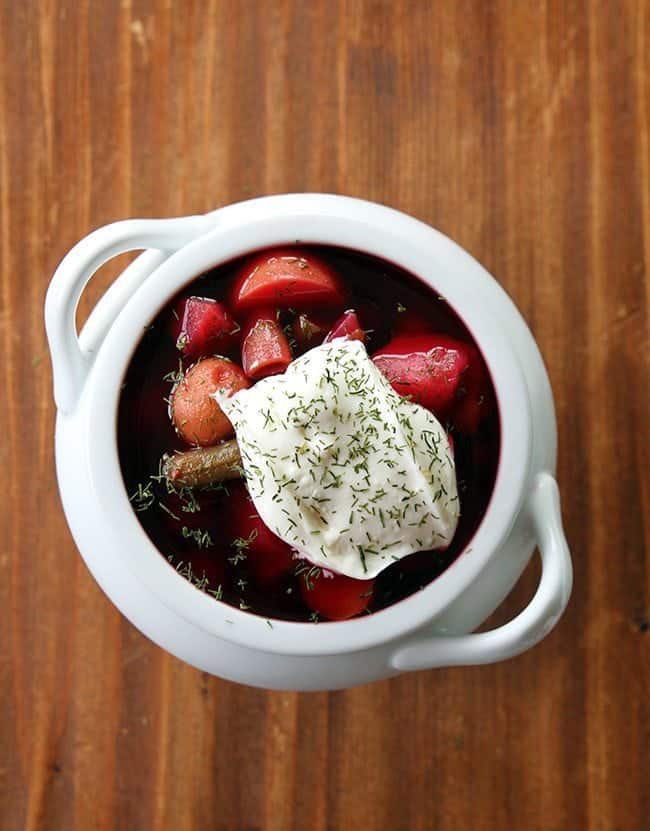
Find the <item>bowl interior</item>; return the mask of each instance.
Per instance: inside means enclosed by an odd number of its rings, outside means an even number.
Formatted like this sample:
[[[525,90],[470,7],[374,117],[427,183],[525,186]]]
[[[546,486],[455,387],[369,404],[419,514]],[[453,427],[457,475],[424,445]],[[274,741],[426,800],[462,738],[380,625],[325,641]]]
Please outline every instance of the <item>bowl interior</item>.
[[[121,397],[118,430],[118,441],[124,481],[139,519],[154,545],[180,573],[202,590],[216,594],[225,602],[272,620],[310,620],[314,613],[305,606],[298,582],[289,575],[268,582],[256,579],[256,556],[244,550],[236,557],[227,540],[248,537],[252,529],[239,526],[229,530],[232,507],[242,495],[237,483],[227,486],[234,504],[221,489],[177,495],[157,479],[162,454],[184,449],[170,422],[166,402],[178,377],[179,353],[174,343],[180,332],[184,292],[149,324],[130,363]],[[367,348],[370,355],[392,339],[395,327],[432,331],[468,343],[472,335],[439,295],[413,275],[405,273],[392,264],[345,249],[326,247],[308,248],[342,275],[350,294],[347,305],[356,309],[367,332]],[[407,598],[437,577],[471,544],[493,491],[499,459],[499,408],[490,406],[493,394],[486,392],[486,413],[476,436],[454,433],[454,452],[462,506],[460,522],[450,546],[434,555],[421,555],[403,563],[391,563],[374,582],[370,612],[374,613]],[[190,294],[224,300],[231,278],[241,270],[241,259],[206,274],[191,284]],[[225,350],[237,362],[242,359],[238,343]],[[283,311],[282,324],[289,327],[296,319],[294,312]],[[185,368],[193,363],[192,358],[184,360]],[[225,551],[220,542],[227,537]],[[338,311],[329,314],[333,321]]]
[[[281,653],[318,654],[367,648],[398,636],[429,621],[450,604],[475,578],[506,537],[521,504],[530,450],[530,416],[526,389],[516,357],[501,331],[498,313],[500,291],[486,272],[451,241],[415,220],[380,206],[358,208],[357,200],[314,205],[311,212],[305,212],[304,198],[292,207],[287,197],[270,197],[254,210],[233,206],[217,213],[216,231],[186,246],[161,266],[138,290],[107,335],[93,370],[93,393],[88,398],[88,419],[107,441],[87,443],[95,496],[120,542],[116,549],[129,552],[124,564],[168,606],[206,631],[255,648]],[[413,596],[364,618],[315,625],[275,620],[271,630],[262,618],[218,602],[194,588],[160,557],[135,517],[123,485],[117,449],[116,425],[120,386],[143,329],[174,294],[204,271],[258,249],[297,242],[353,249],[392,262],[443,295],[470,332],[483,355],[494,385],[501,424],[500,460],[490,503],[470,546],[440,577]]]

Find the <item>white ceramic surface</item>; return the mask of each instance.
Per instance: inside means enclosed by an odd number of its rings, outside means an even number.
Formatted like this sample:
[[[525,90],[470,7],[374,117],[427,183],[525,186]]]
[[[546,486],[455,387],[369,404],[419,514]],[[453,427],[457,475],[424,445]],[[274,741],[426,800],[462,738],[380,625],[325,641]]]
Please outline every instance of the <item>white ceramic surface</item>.
[[[332,689],[367,682],[409,670],[502,660],[528,649],[550,631],[566,607],[572,584],[571,560],[563,533],[555,479],[556,430],[551,389],[539,351],[519,312],[493,278],[461,248],[429,226],[387,207],[341,196],[317,194],[289,194],[258,199],[221,208],[205,216],[118,222],[93,232],[68,253],[54,275],[46,301],[45,318],[52,359],[57,409],[56,466],[63,505],[74,539],[92,574],[116,606],[148,637],[178,657],[206,671],[247,684],[284,689]],[[297,242],[339,245],[380,256],[410,271],[441,293],[469,327],[487,362],[497,393],[502,432],[501,455],[495,488],[486,516],[467,549],[436,581],[414,595],[382,611],[352,621],[316,624],[274,621],[271,628],[264,619],[221,603],[193,587],[155,550],[132,511],[120,472],[116,438],[116,416],[122,378],[143,330],[172,295],[205,270],[261,247]],[[537,544],[542,558],[542,578],[532,601],[514,620],[490,632],[468,635],[502,602],[518,578]],[[103,262],[121,252],[150,248],[126,269],[98,303],[79,337],[75,330],[75,309],[86,282]]]

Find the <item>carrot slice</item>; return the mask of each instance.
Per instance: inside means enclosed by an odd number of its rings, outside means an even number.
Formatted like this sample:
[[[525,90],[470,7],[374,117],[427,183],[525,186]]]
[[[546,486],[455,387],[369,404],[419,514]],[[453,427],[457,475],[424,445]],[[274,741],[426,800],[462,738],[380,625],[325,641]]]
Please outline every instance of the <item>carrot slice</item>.
[[[334,324],[330,331],[325,338],[326,343],[338,338],[343,338],[347,340],[358,340],[365,343],[365,332],[361,327],[356,311],[352,310],[347,310]]]
[[[236,277],[231,294],[231,307],[236,314],[262,306],[302,309],[316,307],[330,307],[344,303],[346,292],[340,277],[328,264],[306,249],[283,248],[263,252],[246,261]]]
[[[300,576],[300,590],[304,601],[311,610],[330,620],[344,620],[358,615],[368,607],[374,590],[374,580],[361,580],[338,574],[332,574],[321,572],[314,576],[308,571]]]
[[[222,390],[230,394],[249,386],[249,382],[238,365],[223,357],[213,357],[200,361],[192,366],[173,390],[170,405],[170,414],[178,434],[190,445],[208,446],[217,444],[221,440],[230,436],[234,432],[231,424],[214,397],[215,392]]]

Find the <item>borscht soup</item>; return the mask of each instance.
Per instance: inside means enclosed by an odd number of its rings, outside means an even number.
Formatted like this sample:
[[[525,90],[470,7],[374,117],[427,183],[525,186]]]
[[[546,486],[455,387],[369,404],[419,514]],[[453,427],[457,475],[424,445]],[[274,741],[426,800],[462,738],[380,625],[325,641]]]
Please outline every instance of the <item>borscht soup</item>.
[[[463,551],[471,556],[471,541],[486,511],[496,479],[500,440],[498,411],[489,372],[470,333],[443,298],[412,275],[388,262],[346,249],[303,245],[272,248],[204,272],[164,307],[145,332],[132,357],[121,392],[118,421],[118,443],[123,479],[134,512],[156,549],[180,575],[216,600],[268,619],[313,622],[339,621],[379,611],[433,582]]]

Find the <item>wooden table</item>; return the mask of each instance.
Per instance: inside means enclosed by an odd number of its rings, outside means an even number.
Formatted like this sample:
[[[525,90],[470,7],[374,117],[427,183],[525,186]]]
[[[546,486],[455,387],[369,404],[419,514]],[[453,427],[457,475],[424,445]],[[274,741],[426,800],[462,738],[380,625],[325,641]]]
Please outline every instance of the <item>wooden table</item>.
[[[0,710],[0,829],[47,829],[208,829],[220,831],[351,829],[410,831],[421,829],[646,829],[650,820],[650,566],[647,549],[650,509],[648,294],[650,290],[650,6],[646,0],[575,2],[409,2],[110,0],[0,2],[0,207],[2,288],[3,420],[0,455],[5,475],[0,512],[1,705]],[[546,641],[518,659],[496,666],[428,672],[333,694],[269,693],[220,681],[191,669],[151,645],[107,602],[76,553],[61,511],[53,470],[51,378],[42,321],[43,294],[57,262],[78,237],[114,218],[189,214],[258,194],[303,190],[336,191],[388,203],[440,228],[484,262],[516,300],[542,347],[555,391],[560,433],[559,481],[575,566],[575,591],[566,617]],[[504,621],[529,598],[539,574],[534,564],[493,622]],[[82,317],[128,259],[107,266],[85,296]]]

